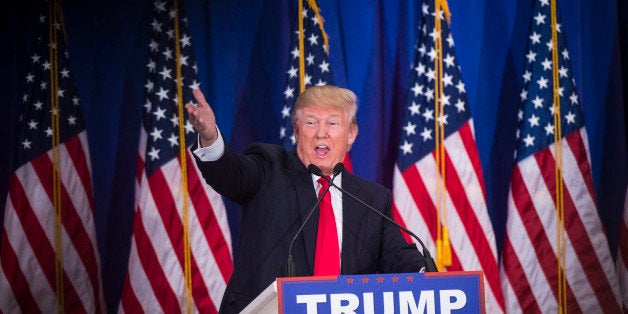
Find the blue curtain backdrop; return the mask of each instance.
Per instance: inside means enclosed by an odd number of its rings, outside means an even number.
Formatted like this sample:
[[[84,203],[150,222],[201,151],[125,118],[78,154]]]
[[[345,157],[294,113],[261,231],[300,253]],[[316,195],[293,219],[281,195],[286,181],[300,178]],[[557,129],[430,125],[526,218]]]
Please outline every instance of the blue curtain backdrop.
[[[152,7],[151,1],[93,1],[63,0],[63,7],[71,64],[85,116],[89,136],[96,206],[96,224],[107,301],[110,311],[116,308],[125,271],[132,225],[136,152],[144,88]],[[232,145],[239,151],[252,141],[279,142],[278,134],[292,24],[295,20],[296,0],[188,0],[184,5],[189,22],[203,90],[216,113],[221,130]],[[393,167],[397,154],[401,120],[421,4],[419,0],[318,0],[330,42],[330,60],[336,84],[353,90],[360,99],[358,117],[360,131],[352,152],[353,167],[357,174],[390,187]],[[486,182],[489,209],[499,246],[504,233],[508,185],[514,148],[516,118],[532,0],[449,0],[452,17],[451,27],[475,125],[477,142]],[[598,207],[614,254],[618,240],[618,228],[627,187],[626,112],[625,92],[628,72],[627,7],[625,0],[558,0],[578,91],[584,107]],[[14,137],[36,18],[29,1],[12,1],[2,11],[0,96],[2,100],[0,112],[0,200],[4,206],[14,147]],[[231,205],[230,222],[236,240],[239,215],[237,208]]]

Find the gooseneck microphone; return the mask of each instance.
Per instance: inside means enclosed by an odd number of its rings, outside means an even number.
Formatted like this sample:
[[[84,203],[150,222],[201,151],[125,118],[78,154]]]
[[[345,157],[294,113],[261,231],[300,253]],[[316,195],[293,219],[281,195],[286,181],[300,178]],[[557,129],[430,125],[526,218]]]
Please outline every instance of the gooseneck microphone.
[[[302,232],[304,228],[307,223],[322,200],[329,191],[329,190],[333,184],[333,181],[338,174],[342,171],[342,168],[335,167],[332,176],[332,180],[323,175],[321,169],[314,164],[310,164],[307,169],[311,173],[325,178],[330,184],[317,199],[316,203],[313,205],[305,219],[296,233],[292,239],[289,246],[287,262],[286,269],[287,276],[290,277],[294,276],[295,269],[294,263],[292,257],[292,248],[295,242],[298,237]]]
[[[408,229],[398,223],[391,218],[385,215],[371,206],[345,190],[339,187],[330,180],[324,176],[322,176],[322,171],[318,167],[314,165],[310,165],[307,169],[313,173],[313,174],[321,176],[325,178],[329,183],[329,187],[334,186],[343,193],[355,200],[370,210],[396,226],[418,241],[417,242],[422,246],[423,255],[426,267],[425,272],[439,272],[432,257],[429,251],[419,237],[412,232]],[[344,167],[342,163],[337,163],[333,170],[334,174],[342,172],[342,170]]]

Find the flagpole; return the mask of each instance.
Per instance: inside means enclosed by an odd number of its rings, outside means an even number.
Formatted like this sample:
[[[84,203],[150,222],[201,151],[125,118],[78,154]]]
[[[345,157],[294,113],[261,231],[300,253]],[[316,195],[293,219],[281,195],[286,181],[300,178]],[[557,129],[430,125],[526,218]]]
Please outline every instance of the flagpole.
[[[436,56],[434,61],[435,73],[434,92],[435,122],[435,156],[438,182],[436,184],[436,209],[437,237],[436,241],[437,253],[437,265],[440,271],[452,264],[451,245],[449,239],[449,235],[447,223],[447,210],[446,163],[445,148],[444,143],[445,139],[444,120],[444,106],[442,98],[444,87],[443,77],[442,32],[440,16],[442,9],[449,22],[449,12],[446,0],[435,0],[435,15],[434,19],[435,25],[434,44],[436,52]]]
[[[565,220],[563,182],[562,175],[563,169],[562,146],[562,134],[560,112],[560,85],[558,69],[558,43],[557,26],[556,1],[552,0],[551,3],[552,61],[553,91],[553,103],[554,137],[555,141],[554,145],[555,151],[555,203],[557,214],[557,283],[558,296],[557,298],[558,308],[558,313],[566,313],[567,307],[567,283],[565,270],[566,262],[566,252],[565,231],[564,218]]]
[[[192,290],[191,257],[189,221],[188,190],[187,165],[185,136],[183,103],[182,94],[181,56],[180,39],[178,3],[179,1],[173,0],[174,16],[174,33],[175,59],[177,98],[179,142],[179,156],[181,168],[181,187],[180,192],[182,197],[183,223],[184,255],[185,296],[186,304],[186,313],[192,313],[194,308]]]
[[[54,218],[54,237],[55,259],[55,273],[56,305],[57,313],[64,313],[64,268],[63,245],[63,216],[61,195],[60,160],[60,137],[58,89],[58,61],[56,19],[57,4],[56,1],[50,1],[49,6],[49,48],[50,70],[50,92],[51,114],[52,142],[51,154],[52,156],[52,174]]]

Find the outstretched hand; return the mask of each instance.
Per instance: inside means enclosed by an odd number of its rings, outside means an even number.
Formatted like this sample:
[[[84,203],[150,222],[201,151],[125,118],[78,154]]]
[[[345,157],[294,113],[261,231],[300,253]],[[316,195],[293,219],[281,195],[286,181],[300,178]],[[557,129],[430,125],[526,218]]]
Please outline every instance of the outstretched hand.
[[[216,124],[215,114],[207,102],[203,94],[199,89],[194,89],[193,94],[199,105],[195,105],[191,103],[187,103],[185,107],[188,113],[189,120],[193,127],[198,132],[200,141],[199,146],[204,147],[211,145],[216,141],[218,134]]]

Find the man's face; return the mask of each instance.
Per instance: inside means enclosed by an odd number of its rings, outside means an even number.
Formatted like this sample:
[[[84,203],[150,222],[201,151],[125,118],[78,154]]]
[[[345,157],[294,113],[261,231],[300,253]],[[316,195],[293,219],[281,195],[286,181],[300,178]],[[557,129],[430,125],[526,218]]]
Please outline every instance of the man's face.
[[[297,122],[297,127],[295,131],[295,137],[297,141],[297,153],[300,159],[306,167],[310,164],[316,165],[327,175],[331,175],[336,164],[343,161],[350,145],[352,145],[357,135],[357,125],[351,125],[346,114],[341,109],[330,107],[306,107],[301,109],[301,112]]]

